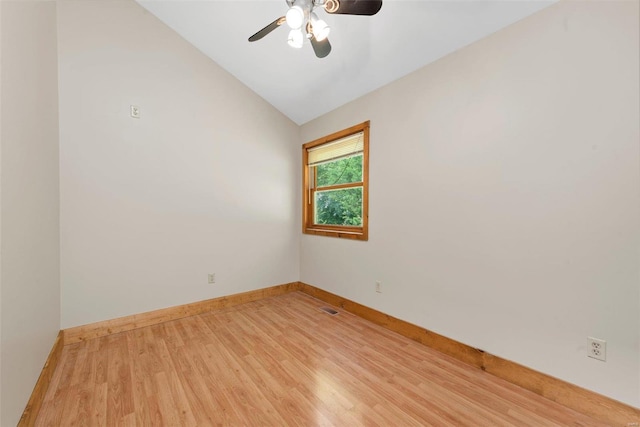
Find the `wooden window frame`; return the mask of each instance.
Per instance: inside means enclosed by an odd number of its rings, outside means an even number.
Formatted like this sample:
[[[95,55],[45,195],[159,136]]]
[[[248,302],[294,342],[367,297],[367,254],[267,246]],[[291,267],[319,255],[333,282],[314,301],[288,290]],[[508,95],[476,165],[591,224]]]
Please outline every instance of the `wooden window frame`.
[[[308,234],[368,241],[368,221],[369,183],[368,179],[369,161],[369,144],[370,122],[367,121],[316,140],[305,143],[302,147],[303,173],[303,214],[302,225],[304,234]],[[363,132],[363,161],[362,182],[322,187],[323,190],[358,187],[362,186],[363,192],[362,205],[362,226],[343,226],[319,224],[314,224],[314,215],[315,209],[314,205],[316,188],[310,188],[310,179],[308,160],[308,149],[333,142],[360,132]]]

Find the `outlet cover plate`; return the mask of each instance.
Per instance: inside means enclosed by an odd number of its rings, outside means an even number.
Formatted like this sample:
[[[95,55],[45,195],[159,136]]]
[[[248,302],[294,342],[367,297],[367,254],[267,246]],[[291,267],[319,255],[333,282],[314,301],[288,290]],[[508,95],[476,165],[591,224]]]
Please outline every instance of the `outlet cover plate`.
[[[587,341],[588,341],[587,353],[588,357],[603,361],[606,361],[606,341],[592,337],[588,337]]]

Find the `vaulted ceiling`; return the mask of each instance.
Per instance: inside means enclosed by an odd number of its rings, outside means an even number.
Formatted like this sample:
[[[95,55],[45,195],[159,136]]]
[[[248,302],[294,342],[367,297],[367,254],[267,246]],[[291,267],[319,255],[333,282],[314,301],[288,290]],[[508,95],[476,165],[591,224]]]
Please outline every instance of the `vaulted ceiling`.
[[[384,0],[382,8],[375,16],[330,15],[320,8],[318,13],[331,27],[329,38],[333,51],[325,58],[317,58],[307,40],[301,50],[290,47],[287,42],[289,28],[285,24],[261,40],[251,43],[247,40],[252,34],[286,13],[288,6],[285,0],[136,0],[144,7],[217,63],[299,125],[307,122],[509,25],[552,4],[555,0]]]

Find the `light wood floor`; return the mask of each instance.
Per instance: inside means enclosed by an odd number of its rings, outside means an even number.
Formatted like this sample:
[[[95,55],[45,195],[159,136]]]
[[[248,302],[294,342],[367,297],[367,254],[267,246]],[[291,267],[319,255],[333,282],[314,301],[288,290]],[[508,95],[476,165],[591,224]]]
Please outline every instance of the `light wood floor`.
[[[287,426],[361,426],[599,426],[603,424],[457,361],[346,312],[331,316],[318,309],[326,304],[298,292],[288,294],[188,318],[66,346],[37,420],[37,426],[91,425],[96,426]]]

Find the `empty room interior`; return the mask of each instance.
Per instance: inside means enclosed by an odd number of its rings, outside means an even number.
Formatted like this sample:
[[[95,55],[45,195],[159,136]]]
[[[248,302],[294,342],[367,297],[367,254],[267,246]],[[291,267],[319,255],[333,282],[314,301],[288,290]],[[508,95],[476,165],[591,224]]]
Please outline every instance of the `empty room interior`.
[[[35,1],[2,0],[0,14],[0,425],[264,425],[639,426],[640,414],[640,6],[639,1],[515,1],[315,0],[278,1],[80,0]],[[353,141],[353,152],[335,154]],[[292,23],[299,6],[303,24]]]

